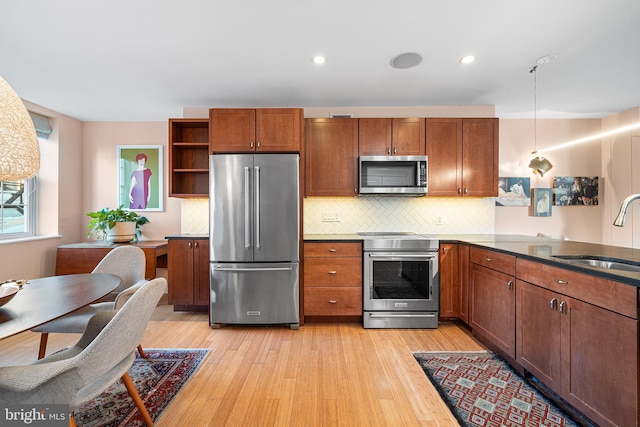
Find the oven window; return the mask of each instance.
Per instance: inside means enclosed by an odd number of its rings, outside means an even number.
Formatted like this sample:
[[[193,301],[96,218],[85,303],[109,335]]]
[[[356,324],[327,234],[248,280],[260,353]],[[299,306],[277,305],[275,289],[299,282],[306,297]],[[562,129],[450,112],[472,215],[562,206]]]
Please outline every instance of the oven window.
[[[373,261],[373,299],[429,299],[429,279],[430,275],[429,268],[429,262],[421,261],[415,261]]]

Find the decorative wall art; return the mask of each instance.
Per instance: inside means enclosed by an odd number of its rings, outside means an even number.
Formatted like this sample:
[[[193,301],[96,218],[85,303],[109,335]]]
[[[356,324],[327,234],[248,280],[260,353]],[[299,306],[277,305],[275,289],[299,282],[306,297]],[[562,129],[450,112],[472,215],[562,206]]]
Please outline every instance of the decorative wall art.
[[[496,206],[530,206],[530,178],[526,177],[499,177],[498,184],[498,196],[495,201]]]
[[[540,217],[550,217],[552,212],[552,188],[532,188],[531,191],[531,204],[530,215]]]
[[[553,177],[553,204],[557,206],[578,205],[599,205],[598,196],[598,177],[581,177],[565,176],[563,177]]]
[[[123,145],[117,145],[118,165],[118,197],[119,205],[127,209],[143,211],[163,211],[163,157],[162,145],[147,145],[143,146]]]

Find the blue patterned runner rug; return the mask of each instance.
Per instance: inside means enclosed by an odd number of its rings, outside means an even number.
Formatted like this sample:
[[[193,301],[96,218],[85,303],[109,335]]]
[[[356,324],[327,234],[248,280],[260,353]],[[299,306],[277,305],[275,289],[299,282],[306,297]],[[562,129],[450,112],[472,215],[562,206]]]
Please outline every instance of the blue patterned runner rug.
[[[490,352],[415,352],[414,356],[447,405],[461,425],[465,427],[536,426],[568,426],[573,427],[578,425],[574,420],[532,386],[500,357]]]
[[[149,359],[141,358],[138,354],[129,372],[130,376],[154,423],[163,411],[197,369],[208,354],[209,349],[144,349]],[[87,403],[75,413],[75,419],[78,427],[119,427],[144,426],[144,422],[122,382],[118,381],[105,392],[93,400]]]

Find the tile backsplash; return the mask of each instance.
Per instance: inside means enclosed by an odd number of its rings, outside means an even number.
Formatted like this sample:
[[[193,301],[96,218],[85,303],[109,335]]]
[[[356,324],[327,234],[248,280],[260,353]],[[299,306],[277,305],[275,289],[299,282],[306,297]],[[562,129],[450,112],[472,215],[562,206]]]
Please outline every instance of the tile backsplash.
[[[372,197],[309,197],[302,199],[304,212],[303,229],[305,234],[331,234],[354,233],[362,231],[408,231],[431,234],[490,234],[494,233],[495,213],[495,198],[488,198]],[[208,218],[209,214],[209,199],[184,199],[182,203],[181,222],[181,233],[186,234],[207,234],[209,230]]]
[[[430,234],[490,234],[494,232],[495,210],[495,198],[479,198],[379,197],[310,197],[304,199],[304,234],[354,233],[364,231],[407,231]]]

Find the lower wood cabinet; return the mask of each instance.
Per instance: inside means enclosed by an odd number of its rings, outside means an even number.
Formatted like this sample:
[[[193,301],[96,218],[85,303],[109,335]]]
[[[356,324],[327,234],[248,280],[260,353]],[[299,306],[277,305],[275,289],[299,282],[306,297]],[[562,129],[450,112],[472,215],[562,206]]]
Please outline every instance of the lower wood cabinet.
[[[470,259],[471,313],[471,324],[474,335],[479,335],[483,338],[487,339],[507,356],[515,359],[515,320],[516,316],[515,295],[515,257],[504,254],[477,248],[470,248]]]
[[[362,316],[362,243],[326,242],[304,242],[304,317]]]
[[[460,293],[459,254],[459,245],[450,243],[441,243],[439,249],[439,257],[440,297],[440,302],[439,317],[442,319],[459,317],[460,313]]]
[[[516,289],[517,335],[517,363],[599,425],[622,426],[638,425],[638,344],[637,289],[631,286],[537,263],[518,259],[518,276],[528,281],[517,279]]]
[[[199,311],[208,310],[210,294],[209,257],[209,244],[208,239],[185,239],[181,238],[173,239],[169,238],[168,243],[168,303],[174,306],[174,311]]]

